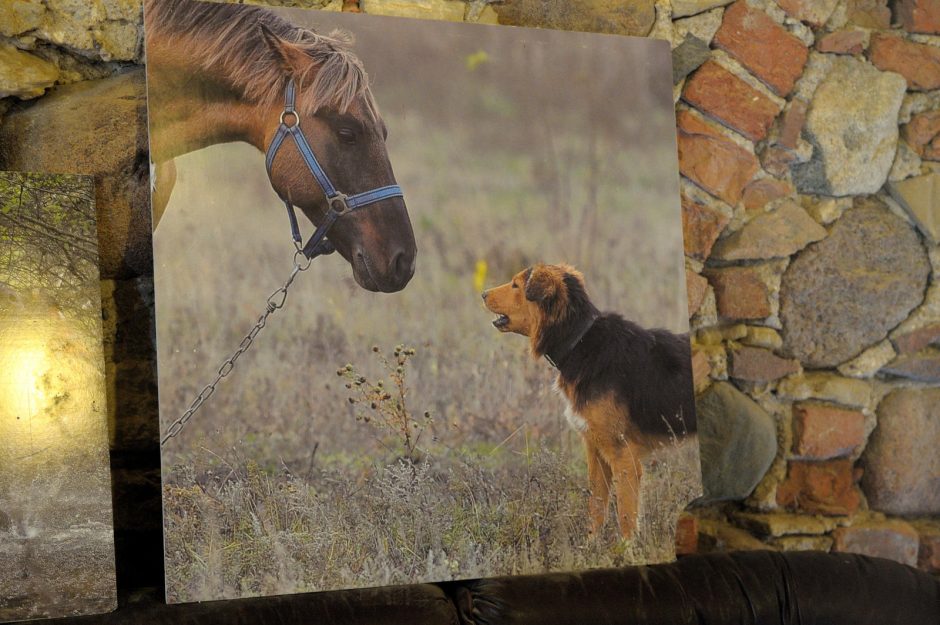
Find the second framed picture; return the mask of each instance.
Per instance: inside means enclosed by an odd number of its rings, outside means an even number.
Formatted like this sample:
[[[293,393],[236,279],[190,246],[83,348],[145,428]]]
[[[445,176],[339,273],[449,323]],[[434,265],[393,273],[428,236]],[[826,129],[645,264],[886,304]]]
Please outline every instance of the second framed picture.
[[[151,156],[154,164],[155,273],[163,465],[167,598],[175,602],[590,568],[673,559],[676,516],[701,490],[690,361],[669,51],[667,43],[620,37],[174,0],[145,3]]]

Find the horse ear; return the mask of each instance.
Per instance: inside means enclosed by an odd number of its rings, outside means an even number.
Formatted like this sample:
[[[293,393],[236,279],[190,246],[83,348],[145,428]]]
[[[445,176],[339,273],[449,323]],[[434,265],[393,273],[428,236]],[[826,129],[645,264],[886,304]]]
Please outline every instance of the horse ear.
[[[535,302],[543,302],[555,296],[558,288],[556,278],[548,268],[544,265],[539,264],[532,268],[526,281],[525,288],[525,296],[527,300]]]
[[[284,71],[289,74],[298,74],[308,67],[313,61],[305,52],[289,42],[281,38],[272,31],[264,24],[259,25],[261,37],[265,44],[278,61]]]

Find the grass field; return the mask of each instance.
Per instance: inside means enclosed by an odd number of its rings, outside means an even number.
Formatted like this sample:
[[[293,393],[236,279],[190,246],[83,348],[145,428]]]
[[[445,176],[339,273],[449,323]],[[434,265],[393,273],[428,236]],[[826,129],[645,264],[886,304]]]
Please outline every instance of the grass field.
[[[619,116],[592,130],[582,128],[583,113],[550,112],[537,118],[484,75],[462,106],[429,112],[429,102],[407,107],[407,86],[387,78],[375,90],[390,130],[389,154],[406,197],[419,248],[416,276],[403,292],[392,295],[367,293],[354,284],[349,267],[337,254],[319,260],[294,283],[285,308],[277,312],[233,373],[181,434],[163,449],[168,598],[181,601],[569,569],[671,559],[674,515],[699,491],[698,449],[694,439],[658,450],[647,469],[638,539],[622,543],[611,520],[602,535],[589,540],[586,521],[586,469],[579,439],[565,424],[561,399],[552,391],[553,369],[530,358],[523,337],[498,335],[480,301],[479,290],[501,283],[533,261],[569,261],[583,270],[594,302],[647,326],[687,330],[675,155],[670,111]],[[219,145],[177,159],[178,183],[155,237],[161,419],[165,427],[181,413],[262,312],[264,299],[288,277],[292,253],[287,220],[265,178],[262,155],[244,144]],[[362,376],[368,390],[380,382],[390,397],[362,395],[355,381]],[[396,344],[415,349],[400,366],[394,353]],[[467,50],[453,52],[462,69]]]

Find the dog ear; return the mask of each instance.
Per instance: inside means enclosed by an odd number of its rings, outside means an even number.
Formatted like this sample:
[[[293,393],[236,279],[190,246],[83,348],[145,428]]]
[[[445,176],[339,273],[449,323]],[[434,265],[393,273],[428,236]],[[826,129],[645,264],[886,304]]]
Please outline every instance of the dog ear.
[[[556,295],[558,287],[556,277],[543,265],[537,265],[531,269],[526,281],[525,288],[525,296],[527,300],[535,302],[544,302],[551,299]]]

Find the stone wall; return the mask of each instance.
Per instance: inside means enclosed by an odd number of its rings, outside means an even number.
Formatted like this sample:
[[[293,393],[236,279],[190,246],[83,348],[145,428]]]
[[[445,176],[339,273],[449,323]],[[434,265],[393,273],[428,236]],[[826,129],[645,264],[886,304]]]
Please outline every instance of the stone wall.
[[[596,31],[663,38],[672,42],[688,292],[707,498],[682,521],[680,549],[817,549],[878,554],[940,573],[940,159],[940,2],[934,0],[539,0],[289,0],[278,4],[445,19]],[[140,0],[10,0],[0,5],[0,109],[0,168],[82,171],[97,175],[105,278],[103,283],[111,389],[119,544],[159,532],[159,480],[148,220],[142,72],[131,67],[141,61]],[[82,160],[50,150],[38,129],[58,122],[88,151]],[[109,79],[56,89],[37,103],[27,103],[51,86],[116,74]],[[124,137],[98,149],[103,130]]]

